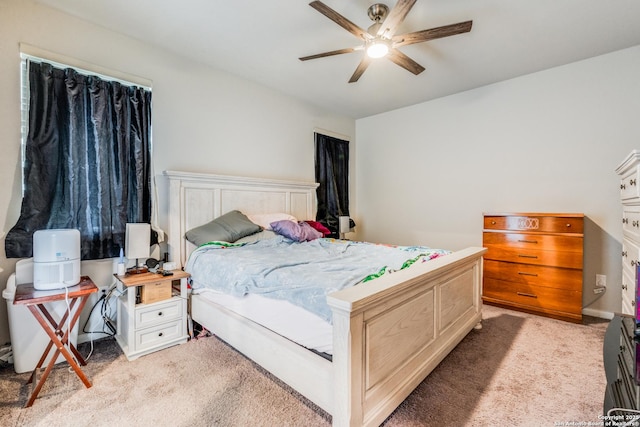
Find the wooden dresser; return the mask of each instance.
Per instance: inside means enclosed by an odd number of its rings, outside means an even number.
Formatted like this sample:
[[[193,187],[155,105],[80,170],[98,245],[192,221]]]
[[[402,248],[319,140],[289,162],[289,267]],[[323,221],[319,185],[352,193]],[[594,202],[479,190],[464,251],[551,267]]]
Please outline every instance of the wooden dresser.
[[[487,303],[580,323],[582,319],[583,258],[583,241],[584,215],[569,213],[485,213],[484,218],[483,244],[488,250],[484,257],[483,301]]]
[[[640,261],[640,150],[633,150],[617,168],[616,172],[620,175],[620,192],[622,207],[622,229],[623,233],[622,250],[622,282],[621,286],[622,292],[621,298],[622,302],[621,309],[622,314],[635,315],[636,309],[636,267]]]

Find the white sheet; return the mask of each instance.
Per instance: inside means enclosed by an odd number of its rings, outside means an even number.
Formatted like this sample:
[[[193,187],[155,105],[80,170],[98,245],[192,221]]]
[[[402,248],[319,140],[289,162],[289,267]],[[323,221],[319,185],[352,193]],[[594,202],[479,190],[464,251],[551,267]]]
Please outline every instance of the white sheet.
[[[243,297],[237,297],[207,289],[198,289],[193,292],[201,296],[261,325],[307,348],[323,353],[332,354],[332,326],[320,317],[287,301],[269,298],[254,294],[249,294]]]

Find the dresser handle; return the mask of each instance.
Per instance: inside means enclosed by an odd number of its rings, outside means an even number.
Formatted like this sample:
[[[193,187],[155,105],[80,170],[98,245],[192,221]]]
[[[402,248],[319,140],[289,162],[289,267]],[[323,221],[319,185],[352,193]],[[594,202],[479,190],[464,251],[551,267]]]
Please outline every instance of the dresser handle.
[[[623,257],[627,257],[627,251],[622,251],[622,255]]]
[[[534,240],[518,240],[518,242],[526,243],[537,244],[538,242]]]
[[[539,274],[524,272],[518,272],[519,275],[532,276],[537,277],[538,275]]]
[[[621,184],[620,187],[621,190],[624,190],[626,188],[625,184]]]
[[[537,295],[526,293],[521,292],[517,292],[517,295],[533,298],[537,298]]]
[[[634,227],[638,227],[639,223],[639,221],[635,220],[633,221],[632,222],[632,226]]]
[[[636,265],[636,261],[635,260],[631,260],[630,264],[632,265],[630,266],[635,266]]]
[[[622,221],[623,224],[628,224],[628,220],[627,218],[623,218]]]
[[[622,284],[621,288],[623,289],[621,290],[627,290],[627,288],[628,288],[626,284]]]
[[[633,186],[637,185],[636,184],[636,179],[631,179],[630,181],[630,185]]]
[[[636,301],[635,300],[631,300],[631,305],[635,307],[636,303]]]
[[[538,257],[534,255],[526,255],[518,254],[518,257],[526,258],[537,259]]]

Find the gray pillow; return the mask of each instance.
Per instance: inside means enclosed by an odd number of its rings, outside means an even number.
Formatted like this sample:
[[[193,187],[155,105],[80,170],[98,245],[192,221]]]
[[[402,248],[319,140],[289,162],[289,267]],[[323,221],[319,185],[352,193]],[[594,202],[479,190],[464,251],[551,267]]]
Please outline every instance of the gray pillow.
[[[241,238],[262,230],[262,228],[258,225],[252,222],[243,214],[238,209],[227,213],[215,219],[208,223],[190,230],[186,232],[185,237],[192,243],[197,246],[213,241],[222,241],[232,243]]]

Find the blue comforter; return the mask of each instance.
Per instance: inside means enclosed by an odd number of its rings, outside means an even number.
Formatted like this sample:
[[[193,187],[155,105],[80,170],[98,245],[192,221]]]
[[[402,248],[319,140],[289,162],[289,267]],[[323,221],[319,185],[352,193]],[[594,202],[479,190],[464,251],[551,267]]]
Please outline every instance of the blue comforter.
[[[267,297],[287,300],[331,322],[331,312],[325,298],[328,294],[372,278],[398,270],[411,263],[434,258],[450,252],[419,246],[392,246],[321,238],[308,242],[295,242],[281,236],[249,244],[237,245],[213,242],[200,247],[192,253],[184,269],[191,274],[193,290],[208,288],[238,296],[254,293]]]

